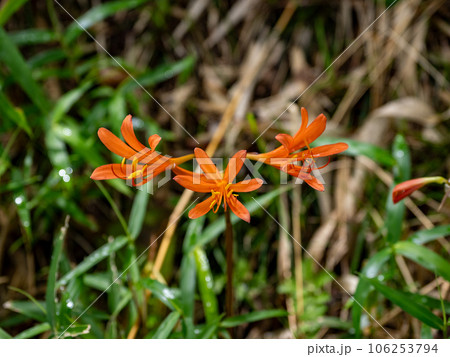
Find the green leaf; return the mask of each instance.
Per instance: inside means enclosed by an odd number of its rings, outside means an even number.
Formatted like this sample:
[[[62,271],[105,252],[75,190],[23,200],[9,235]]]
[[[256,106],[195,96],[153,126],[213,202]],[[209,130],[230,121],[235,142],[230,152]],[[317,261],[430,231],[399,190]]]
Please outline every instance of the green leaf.
[[[0,27],[0,61],[6,64],[15,80],[19,83],[21,87],[27,94],[33,103],[44,113],[48,110],[49,104],[40,87],[34,80],[30,69],[17,48],[10,39],[5,31]]]
[[[79,86],[74,89],[69,91],[60,97],[56,103],[50,115],[50,120],[52,125],[59,122],[63,117],[72,107],[84,94],[88,89],[92,87],[93,83],[94,82],[88,81]]]
[[[31,129],[25,116],[22,110],[13,106],[10,102],[8,98],[6,97],[2,91],[0,91],[0,116],[5,119],[11,121],[21,128],[26,131],[29,136],[33,136],[32,135]]]
[[[422,246],[420,246],[409,241],[402,241],[395,244],[393,248],[396,254],[402,255],[412,260],[418,264],[449,281],[450,281],[450,263],[439,255],[432,251]]]
[[[79,324],[75,325],[75,324],[66,329],[64,329],[58,334],[58,338],[63,337],[61,338],[71,337],[75,337],[89,333],[91,328],[91,325],[87,324]]]
[[[9,37],[16,46],[33,45],[42,44],[52,42],[58,39],[56,34],[53,30],[34,28],[30,28],[32,29],[27,29],[19,31],[9,33]]]
[[[0,339],[11,339],[12,337],[11,335],[7,333],[4,329],[0,328]]]
[[[252,312],[238,316],[231,317],[224,319],[220,325],[225,328],[229,328],[252,322],[273,318],[280,317],[284,317],[289,314],[284,310],[278,310],[265,310]]]
[[[216,296],[214,290],[214,282],[212,274],[210,268],[209,262],[205,252],[201,247],[197,247],[194,249],[194,253],[197,271],[197,275],[199,288],[204,310],[205,315],[207,323],[214,321],[219,315],[218,310],[218,305]]]
[[[0,10],[0,26],[3,26],[13,14],[21,8],[28,0],[9,0],[5,2],[3,2],[4,4]]]
[[[151,182],[139,188],[135,197],[132,208],[130,214],[129,222],[128,227],[130,234],[133,239],[136,239],[141,232],[147,210],[147,206],[150,194],[147,191],[147,185],[151,185],[153,183]]]
[[[196,265],[195,258],[193,252],[188,252],[190,253],[184,254],[181,262],[180,275],[180,279],[181,299],[183,314],[184,317],[193,320],[194,306],[195,299],[196,277]]]
[[[28,317],[34,320],[41,322],[45,322],[47,319],[46,315],[41,309],[40,305],[45,305],[45,302],[39,301],[39,305],[32,301],[8,301],[3,304],[3,308],[10,310]]]
[[[67,217],[64,225],[54,240],[53,249],[50,266],[47,284],[46,293],[46,306],[48,322],[49,322],[52,329],[55,334],[57,329],[56,322],[56,282],[58,273],[59,263],[63,247],[63,243],[68,227],[69,217]]]
[[[356,338],[361,338],[361,323],[362,307],[365,306],[370,292],[370,282],[366,279],[359,279],[357,287],[353,297],[354,298],[354,302],[352,306],[352,316],[353,326],[355,333]],[[374,255],[369,259],[362,270],[361,275],[369,278],[373,278],[377,276],[382,268],[392,255],[392,248],[385,248]]]
[[[416,244],[421,245],[428,243],[441,237],[449,236],[450,234],[450,225],[441,225],[443,226],[438,226],[430,229],[420,230],[411,235],[409,238],[410,241]]]
[[[26,339],[34,337],[50,330],[51,330],[51,327],[49,323],[45,322],[46,323],[42,323],[23,331],[14,337],[14,339]]]
[[[344,138],[320,137],[314,141],[311,145],[311,147],[315,147],[323,145],[332,144],[343,142],[348,144],[349,148],[341,154],[343,155],[354,156],[365,156],[373,160],[379,164],[385,166],[390,167],[394,166],[396,162],[393,156],[386,150],[375,145],[350,139]]]
[[[368,279],[371,284],[381,293],[388,299],[410,315],[418,319],[429,326],[436,329],[443,329],[443,323],[441,319],[435,315],[430,311],[422,304],[417,304],[414,300],[409,299],[409,295],[399,290],[394,289],[382,284],[376,279]]]
[[[104,259],[110,256],[111,253],[115,252],[123,247],[128,241],[127,237],[120,236],[114,239],[114,241],[106,244],[96,250],[88,256],[77,266],[72,270],[63,276],[57,283],[57,287],[65,285],[71,280],[81,275],[97,264]]]
[[[145,278],[140,281],[144,287],[149,290],[163,303],[172,310],[175,310],[181,314],[181,302],[177,299],[175,290],[170,288],[164,284],[149,278]]]
[[[136,80],[130,78],[120,87],[119,91],[122,95],[135,89],[141,86],[145,88],[150,87],[156,84],[167,80],[174,77],[179,74],[185,71],[190,69],[194,66],[195,62],[195,58],[192,56],[188,56],[177,62],[175,62],[161,65],[155,68],[149,70],[136,78]]]
[[[404,201],[394,204],[392,198],[392,193],[395,185],[410,178],[410,158],[409,149],[403,136],[397,135],[394,140],[393,149],[393,156],[396,161],[396,166],[394,166],[394,181],[387,196],[386,207],[386,218],[385,218],[387,230],[387,241],[391,244],[400,240],[402,229],[402,224],[405,211]]]
[[[122,10],[127,10],[132,9],[138,6],[147,2],[149,0],[129,0],[127,1],[114,1],[108,2],[92,8],[79,18],[75,21],[68,27],[64,36],[64,41],[68,44],[73,41],[81,34],[87,29],[93,25],[118,12]]]
[[[180,312],[174,311],[167,316],[158,328],[155,333],[152,337],[152,339],[164,339],[168,338],[168,337],[175,326],[179,320],[180,316]]]

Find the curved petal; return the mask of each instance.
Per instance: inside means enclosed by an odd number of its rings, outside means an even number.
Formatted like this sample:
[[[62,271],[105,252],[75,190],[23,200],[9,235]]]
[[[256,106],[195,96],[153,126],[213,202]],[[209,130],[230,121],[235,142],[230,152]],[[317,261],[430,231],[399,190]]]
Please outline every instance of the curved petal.
[[[179,184],[185,188],[197,192],[210,192],[217,187],[216,183],[212,182],[208,182],[208,181],[202,178],[202,176],[182,175],[176,175],[173,179]]]
[[[240,150],[231,158],[230,158],[223,176],[223,180],[228,183],[230,183],[234,180],[236,176],[240,171],[241,170],[246,158],[246,150]]]
[[[322,192],[325,190],[324,186],[317,178],[313,177],[311,178],[313,179],[305,179],[304,181],[310,186],[316,190]]]
[[[235,215],[247,222],[250,223],[250,214],[246,208],[235,196],[231,195],[227,200],[229,206]]]
[[[415,191],[428,184],[433,183],[445,183],[446,179],[437,175],[436,177],[425,177],[408,180],[396,185],[393,190],[392,195],[393,202],[396,203],[410,195]]]
[[[199,165],[205,174],[209,174],[211,175],[207,175],[209,179],[220,179],[220,174],[216,166],[212,161],[210,157],[207,155],[205,151],[199,148],[195,148],[194,153],[195,153],[195,157]]]
[[[291,135],[281,133],[281,134],[276,135],[275,138],[277,140],[281,143],[288,153],[292,151],[291,148],[293,144],[294,141]]]
[[[102,180],[113,179],[117,178],[124,179],[126,178],[126,173],[127,171],[122,170],[122,165],[120,164],[106,164],[108,165],[103,165],[99,167],[97,167],[91,175],[90,178],[96,180]],[[131,170],[131,165],[124,165],[126,166],[130,166],[129,170],[130,168]]]
[[[321,157],[334,155],[344,151],[348,149],[348,144],[344,143],[334,143],[336,144],[331,144],[319,146],[311,149],[312,150],[305,150],[296,154],[296,156],[299,160],[303,160],[308,157]]]
[[[194,219],[204,215],[210,211],[211,209],[211,204],[212,204],[214,200],[214,196],[209,197],[209,198],[198,204],[192,209],[189,212],[189,218]]]
[[[254,178],[254,179],[245,180],[235,184],[231,184],[230,189],[231,189],[236,192],[250,192],[255,190],[261,187],[264,182],[263,180],[258,178]]]
[[[112,152],[122,157],[129,158],[136,154],[136,151],[131,148],[106,128],[100,128],[98,131],[98,135],[103,144]]]
[[[149,137],[148,141],[150,148],[154,151],[156,147],[159,143],[161,141],[161,137],[159,136],[160,135],[154,134]]]
[[[293,151],[297,150],[312,143],[314,141],[323,133],[326,127],[326,118],[322,113],[302,132],[298,132],[294,138]]]
[[[124,139],[127,144],[131,146],[134,150],[139,151],[146,149],[146,148],[136,137],[133,127],[132,121],[132,117],[131,115],[127,115],[127,116],[123,121],[121,127],[121,132]]]

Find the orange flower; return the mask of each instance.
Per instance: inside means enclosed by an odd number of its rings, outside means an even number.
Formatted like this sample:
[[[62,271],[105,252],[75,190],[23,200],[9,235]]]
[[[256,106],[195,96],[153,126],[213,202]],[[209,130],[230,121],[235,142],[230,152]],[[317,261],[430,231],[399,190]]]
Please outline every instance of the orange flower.
[[[448,181],[443,177],[438,176],[436,177],[426,177],[418,178],[406,181],[396,185],[393,190],[392,197],[394,204],[399,202],[399,201],[412,194],[413,192],[430,183],[438,183],[442,184]]]
[[[196,205],[189,213],[189,218],[194,219],[204,215],[212,209],[216,214],[223,200],[225,212],[228,205],[239,218],[250,223],[250,215],[248,211],[242,203],[238,201],[237,196],[234,192],[250,192],[256,190],[263,184],[262,180],[257,178],[243,181],[237,183],[233,183],[236,176],[241,169],[244,163],[246,155],[246,151],[242,150],[236,153],[229,161],[224,173],[219,172],[217,168],[209,157],[202,149],[195,148],[195,156],[204,174],[193,173],[186,170],[181,174],[174,177],[174,180],[178,182],[181,186],[196,192],[211,192],[211,197]]]
[[[310,144],[318,138],[324,131],[326,127],[326,117],[322,114],[315,118],[313,122],[308,126],[308,114],[306,109],[302,107],[301,110],[302,123],[300,128],[293,137],[287,134],[279,134],[275,137],[282,145],[268,153],[258,154],[248,154],[246,158],[261,161],[287,173],[303,180],[316,190],[323,191],[324,187],[322,183],[310,174],[312,170],[322,168],[328,165],[329,162],[323,166],[319,168],[314,167],[310,161],[314,162],[314,158],[330,156],[344,151],[348,148],[348,144],[344,143],[339,143],[320,146],[314,148],[310,148]],[[294,163],[300,161],[309,161],[300,166]],[[308,150],[298,151],[306,146]]]
[[[144,184],[158,175],[167,169],[171,169],[177,172],[177,165],[193,158],[193,154],[177,158],[171,158],[159,154],[154,150],[162,138],[156,134],[149,137],[148,141],[150,148],[146,147],[142,143],[138,141],[134,132],[132,122],[132,116],[128,115],[123,121],[121,128],[121,132],[125,142],[121,140],[111,132],[105,128],[98,129],[98,136],[105,146],[112,152],[124,158],[120,164],[109,164],[101,166],[95,169],[90,178],[96,180],[102,180],[119,178],[126,180],[131,180],[133,186],[139,186]],[[131,164],[125,162],[131,160]]]

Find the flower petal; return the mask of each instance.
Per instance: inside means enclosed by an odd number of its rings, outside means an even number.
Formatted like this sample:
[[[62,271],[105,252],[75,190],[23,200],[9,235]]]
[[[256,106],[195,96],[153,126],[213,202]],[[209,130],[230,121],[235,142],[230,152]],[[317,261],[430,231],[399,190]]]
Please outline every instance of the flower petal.
[[[212,196],[198,204],[192,209],[189,212],[189,218],[194,219],[204,215],[210,211],[211,209],[211,205],[214,200],[214,196]]]
[[[155,134],[154,134],[149,137],[148,141],[150,148],[154,151],[156,147],[161,140],[161,137],[159,135]]]
[[[425,177],[408,180],[399,184],[394,187],[392,195],[393,202],[396,203],[413,193],[413,192],[430,183],[446,183],[446,179],[439,176],[433,177]]]
[[[304,160],[305,158],[312,157],[321,157],[333,155],[337,154],[344,151],[348,149],[348,144],[344,143],[336,143],[334,144],[324,145],[313,148],[310,150],[306,150],[302,151],[297,154],[296,154],[299,160]]]
[[[210,192],[217,187],[216,183],[208,181],[201,176],[200,175],[196,176],[189,175],[176,175],[173,179],[179,184],[185,188],[197,192]]]
[[[123,137],[127,144],[131,146],[134,150],[139,151],[146,149],[146,148],[136,137],[133,127],[132,121],[132,117],[133,116],[129,115],[123,120],[121,127],[121,132]]]
[[[199,148],[195,148],[194,153],[195,153],[195,157],[198,163],[205,174],[207,174],[207,178],[210,179],[219,179],[221,178],[220,174],[217,169],[216,165],[212,162],[211,158],[207,155],[205,151]]]
[[[235,196],[231,195],[227,200],[229,206],[235,215],[247,222],[250,223],[250,214],[248,210],[246,208]]]
[[[244,164],[246,157],[246,150],[240,150],[231,158],[230,158],[223,176],[223,180],[226,182],[231,183],[239,172]]]
[[[263,180],[258,178],[254,178],[254,179],[245,180],[235,184],[232,184],[229,188],[236,192],[249,192],[253,191],[257,189],[262,185],[264,181]]]
[[[310,144],[318,138],[324,131],[326,127],[326,117],[322,114],[320,114],[305,130],[297,132],[297,133],[294,137],[294,143],[291,152],[299,149]]]
[[[288,153],[292,152],[291,148],[293,144],[294,141],[291,135],[281,133],[281,134],[276,135],[275,138],[277,140],[281,143]]]
[[[131,148],[106,128],[100,128],[98,131],[98,135],[103,144],[112,152],[122,157],[129,158],[136,154],[136,151]]]
[[[115,178],[125,179],[126,177],[126,171],[122,170],[122,165],[120,164],[108,164],[96,168],[89,178],[96,180],[117,179]],[[131,169],[131,165],[125,165],[124,167],[125,169],[125,166],[130,166],[130,170]]]

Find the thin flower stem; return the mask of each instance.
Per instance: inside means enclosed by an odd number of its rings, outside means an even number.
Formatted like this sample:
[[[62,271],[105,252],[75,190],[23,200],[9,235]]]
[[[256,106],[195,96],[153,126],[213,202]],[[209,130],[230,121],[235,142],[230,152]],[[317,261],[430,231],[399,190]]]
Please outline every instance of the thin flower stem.
[[[125,233],[129,240],[131,240],[131,236],[126,222],[124,218],[116,204],[107,190],[102,183],[98,181],[94,181],[97,185],[111,206],[119,221],[122,226]]]
[[[226,317],[233,317],[233,230],[231,221],[230,216],[230,211],[229,209],[225,211],[226,225],[225,239],[226,239],[225,245],[226,247],[226,266],[227,274],[226,297]]]

